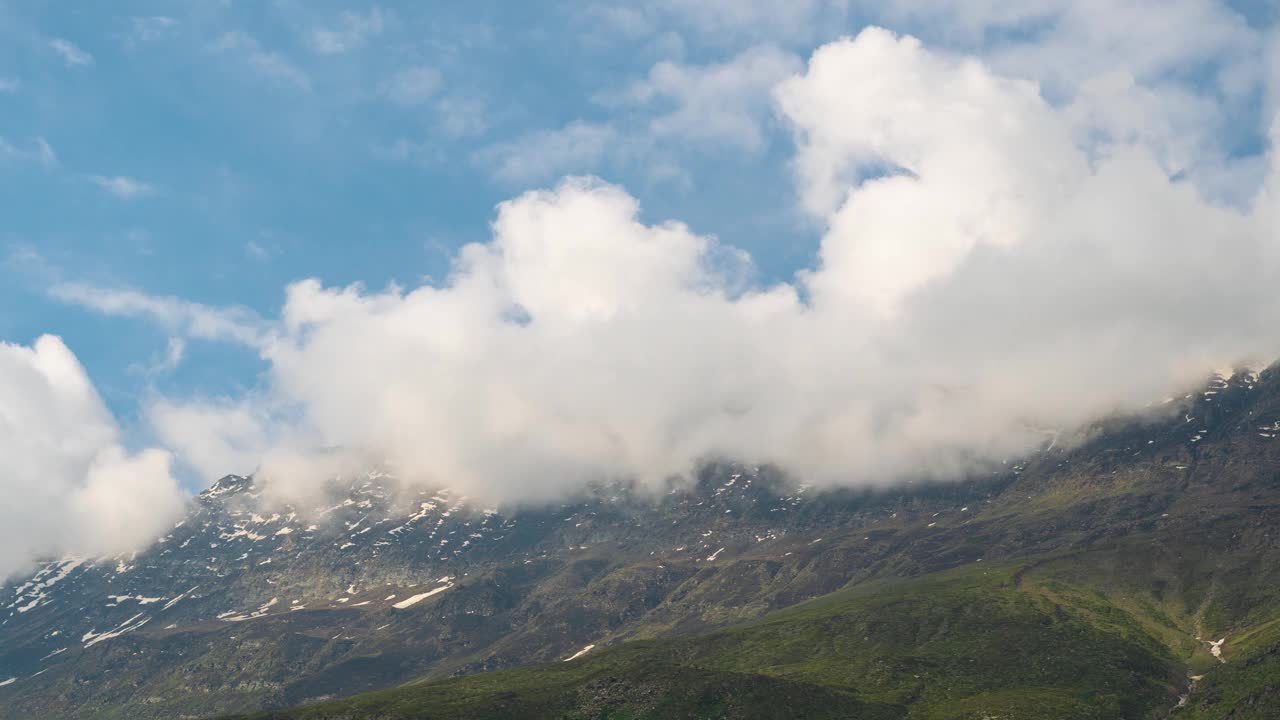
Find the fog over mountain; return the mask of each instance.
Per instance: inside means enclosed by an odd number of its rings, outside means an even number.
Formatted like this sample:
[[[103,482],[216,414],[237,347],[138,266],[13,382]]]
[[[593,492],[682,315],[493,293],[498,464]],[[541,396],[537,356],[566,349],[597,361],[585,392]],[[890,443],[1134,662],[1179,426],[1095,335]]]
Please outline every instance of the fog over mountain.
[[[224,397],[155,395],[144,410],[156,447],[129,451],[72,353],[53,336],[0,352],[5,476],[0,480],[1,576],[36,554],[116,549],[152,537],[181,505],[170,456],[207,478],[258,471],[274,500],[297,501],[341,467],[387,462],[407,481],[446,486],[488,503],[543,501],[601,477],[633,477],[652,484],[715,457],[778,465],[806,482],[882,486],[912,478],[955,479],[1027,453],[1109,413],[1176,412],[1178,396],[1219,370],[1264,364],[1280,355],[1280,172],[1272,153],[1242,158],[1206,142],[1217,122],[1132,75],[1101,75],[1078,87],[1059,77],[1027,76],[1016,53],[968,55],[874,26],[815,49],[799,71],[770,83],[761,103],[794,137],[793,177],[777,179],[823,232],[812,266],[785,282],[765,284],[747,252],[675,220],[647,223],[629,190],[596,177],[570,177],[497,206],[489,239],[460,248],[447,278],[413,287],[334,287],[318,277],[289,284],[277,317],[82,283],[57,283],[53,296],[106,313],[150,318],[182,337],[252,346],[269,368],[254,388]]]

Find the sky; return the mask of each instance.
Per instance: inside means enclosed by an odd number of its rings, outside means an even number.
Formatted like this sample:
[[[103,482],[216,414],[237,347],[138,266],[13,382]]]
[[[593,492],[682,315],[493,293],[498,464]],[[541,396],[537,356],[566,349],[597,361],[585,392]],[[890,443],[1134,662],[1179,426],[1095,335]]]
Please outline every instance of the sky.
[[[0,576],[36,555],[136,546],[178,510],[183,497],[224,474],[259,472],[289,501],[345,467],[389,461],[407,476],[498,500],[539,501],[597,476],[667,477],[713,455],[777,463],[814,482],[884,485],[910,477],[955,478],[999,462],[1108,413],[1143,411],[1223,368],[1266,365],[1277,357],[1280,186],[1271,153],[1280,98],[1280,10],[1268,0],[889,0],[680,0],[508,3],[126,2],[79,5],[0,1],[0,463],[15,470],[0,481]]]

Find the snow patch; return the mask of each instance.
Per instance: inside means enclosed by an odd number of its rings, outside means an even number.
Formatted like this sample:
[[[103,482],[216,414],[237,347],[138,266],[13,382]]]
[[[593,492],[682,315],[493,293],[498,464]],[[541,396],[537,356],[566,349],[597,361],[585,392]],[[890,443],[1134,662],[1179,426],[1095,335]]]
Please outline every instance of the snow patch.
[[[100,634],[92,631],[85,633],[81,639],[84,648],[88,648],[106,640],[118,637],[141,627],[150,621],[150,618],[143,617],[144,613],[138,613],[114,629]]]
[[[424,593],[414,595],[393,605],[394,608],[404,610],[426,599],[451,588],[453,584],[449,583]]]
[[[1222,647],[1226,640],[1225,637],[1216,641],[1208,641],[1210,653],[1216,658],[1218,658],[1220,662],[1225,663],[1226,661],[1222,656]]]
[[[573,655],[565,659],[564,662],[572,661],[586,654],[592,650],[596,646],[593,644],[589,644],[579,651]]]

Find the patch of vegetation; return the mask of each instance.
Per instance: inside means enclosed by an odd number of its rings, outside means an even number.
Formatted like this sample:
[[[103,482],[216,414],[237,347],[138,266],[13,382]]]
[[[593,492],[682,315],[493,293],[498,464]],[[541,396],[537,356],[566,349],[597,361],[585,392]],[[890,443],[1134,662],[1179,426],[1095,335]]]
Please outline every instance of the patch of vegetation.
[[[1174,717],[1180,720],[1274,720],[1280,717],[1280,619],[1241,634],[1231,640],[1229,661],[1211,670],[1195,685],[1187,703]]]
[[[919,579],[840,592],[770,616],[762,621],[701,636],[629,643],[596,652],[581,660],[425,683],[254,718],[299,720],[379,718],[725,718],[819,717],[951,720],[988,717],[1080,720],[1152,717],[1157,710],[1172,706],[1183,667],[1129,612],[1083,592],[1045,593],[1040,585],[1020,582],[1020,566],[969,567]]]

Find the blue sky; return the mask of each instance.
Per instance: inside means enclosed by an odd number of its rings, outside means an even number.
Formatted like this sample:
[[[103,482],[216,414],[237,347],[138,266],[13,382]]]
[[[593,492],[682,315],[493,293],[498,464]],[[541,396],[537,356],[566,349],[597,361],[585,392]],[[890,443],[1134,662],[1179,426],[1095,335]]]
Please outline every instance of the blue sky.
[[[530,133],[555,130],[575,121],[641,128],[654,108],[617,108],[598,98],[640,79],[661,59],[715,63],[760,39],[708,37],[675,14],[661,17],[671,28],[618,28],[604,9],[580,4],[499,2],[357,5],[346,3],[129,3],[83,4],[0,3],[0,80],[0,135],[14,150],[0,159],[0,243],[8,258],[0,272],[0,338],[20,344],[54,331],[74,349],[117,415],[132,416],[138,394],[154,386],[216,393],[254,382],[255,356],[238,348],[194,343],[181,367],[158,376],[140,371],[165,354],[167,334],[146,322],[104,319],[47,297],[50,282],[71,281],[137,289],[213,305],[240,304],[269,316],[280,307],[286,282],[315,276],[332,285],[411,285],[447,274],[451,253],[464,242],[484,240],[497,202],[570,172],[598,172],[637,194],[649,219],[681,218],[702,232],[724,235],[755,254],[764,272],[779,277],[810,262],[818,231],[794,211],[794,195],[786,183],[785,135],[766,117],[759,120],[766,143],[759,147],[702,141],[657,149],[668,169],[651,159],[609,159],[600,151],[504,177],[487,154]],[[820,31],[829,36],[857,26],[853,18]]]
[[[132,449],[160,444],[176,452],[183,484],[192,489],[207,481],[149,414],[161,400],[201,402],[267,419],[303,406],[261,343],[214,340],[191,326],[204,311],[234,315],[247,326],[276,328],[289,284],[312,277],[332,292],[359,283],[370,298],[392,284],[407,290],[444,283],[463,244],[488,242],[499,204],[572,175],[592,174],[626,189],[646,226],[674,219],[751,257],[745,287],[760,291],[781,282],[803,297],[820,290],[816,272],[837,259],[818,250],[842,232],[839,202],[827,208],[806,172],[828,173],[841,192],[912,166],[946,128],[923,129],[890,150],[840,137],[840,127],[864,121],[868,108],[834,108],[826,119],[779,103],[778,86],[803,73],[815,50],[873,24],[919,38],[937,58],[968,58],[996,78],[1027,83],[1076,140],[1074,149],[1097,166],[1119,148],[1140,148],[1174,184],[1190,185],[1209,208],[1248,209],[1264,178],[1280,79],[1276,5],[1265,0],[1134,2],[895,0],[572,2],[511,3],[201,2],[0,3],[0,341],[26,347],[44,333],[59,335],[79,360]],[[933,281],[935,249],[926,251],[883,292],[893,296]],[[850,88],[874,84],[880,69],[852,56]],[[944,83],[925,89],[916,106],[928,105],[965,77],[940,68]],[[104,293],[136,293],[131,308],[104,309]],[[926,61],[886,49],[886,63]],[[805,89],[822,108],[833,98]],[[846,153],[824,169],[824,153]],[[947,138],[960,148],[980,137]]]

